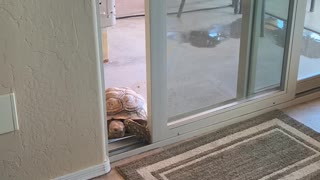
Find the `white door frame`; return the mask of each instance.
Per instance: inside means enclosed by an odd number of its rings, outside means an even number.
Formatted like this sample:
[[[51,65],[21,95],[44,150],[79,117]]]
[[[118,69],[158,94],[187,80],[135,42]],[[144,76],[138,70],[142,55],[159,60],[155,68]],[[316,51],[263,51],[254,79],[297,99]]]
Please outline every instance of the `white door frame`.
[[[166,1],[152,0],[146,0],[146,32],[147,62],[148,106],[150,129],[152,133],[152,138],[153,142],[157,142],[212,125],[226,121],[243,115],[279,104],[293,99],[295,95],[297,80],[298,66],[300,54],[301,42],[301,37],[303,29],[306,0],[293,0],[294,4],[293,13],[293,24],[290,32],[290,44],[288,48],[287,56],[288,68],[286,72],[285,91],[271,93],[249,99],[242,102],[237,102],[224,106],[199,113],[179,120],[174,122],[168,123],[168,114],[166,109],[167,105],[167,84],[166,33]],[[244,2],[250,2],[254,0],[244,0]]]
[[[100,123],[101,127],[102,142],[103,146],[104,161],[102,165],[105,168],[99,173],[103,172],[106,173],[110,171],[111,167],[109,159],[108,146],[107,142],[108,138],[107,125],[106,120],[107,118],[106,105],[104,77],[104,67],[102,59],[103,59],[102,46],[101,25],[100,17],[101,19],[100,13],[99,0],[91,0],[93,22],[95,46],[95,52],[97,64],[97,75],[99,83],[98,91],[99,101],[100,114],[98,115],[102,118],[101,119]],[[92,169],[87,170],[91,172]],[[97,175],[99,174],[94,174]]]

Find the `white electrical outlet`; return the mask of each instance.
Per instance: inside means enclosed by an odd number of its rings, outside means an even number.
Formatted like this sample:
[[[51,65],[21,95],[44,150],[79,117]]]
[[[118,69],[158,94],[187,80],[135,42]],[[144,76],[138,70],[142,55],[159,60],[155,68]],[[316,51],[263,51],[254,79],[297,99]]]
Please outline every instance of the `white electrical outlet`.
[[[16,113],[15,103],[15,99],[14,94],[8,94],[4,95],[0,95],[0,134],[2,134],[14,131],[14,130],[18,130],[18,123]]]

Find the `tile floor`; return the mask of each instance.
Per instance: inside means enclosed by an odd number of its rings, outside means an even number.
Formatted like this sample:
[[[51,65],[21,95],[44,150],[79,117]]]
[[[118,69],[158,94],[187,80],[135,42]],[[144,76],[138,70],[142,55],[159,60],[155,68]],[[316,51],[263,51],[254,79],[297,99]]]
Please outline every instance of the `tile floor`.
[[[307,126],[320,133],[320,98],[315,100],[290,107],[283,110],[284,112],[293,118]]]
[[[311,101],[297,105],[284,109],[283,110],[285,113],[294,118],[300,122],[320,133],[320,98],[312,101]],[[135,156],[116,162],[112,164],[112,167],[129,162],[130,162],[136,159],[140,159],[141,158],[158,152],[162,150],[162,148],[161,148],[154,150]],[[112,170],[109,174],[93,179],[96,180],[123,180],[123,179],[118,173],[116,170],[112,169]]]

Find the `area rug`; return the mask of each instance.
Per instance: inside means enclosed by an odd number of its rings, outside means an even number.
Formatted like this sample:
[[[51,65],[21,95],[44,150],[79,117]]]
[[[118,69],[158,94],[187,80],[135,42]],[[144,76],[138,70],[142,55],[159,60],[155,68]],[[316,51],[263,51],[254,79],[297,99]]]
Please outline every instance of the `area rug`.
[[[308,180],[320,180],[320,134],[305,126],[288,116],[282,112],[277,110],[227,127],[215,132],[166,148],[159,153],[151,155],[127,164],[116,167],[118,171],[125,179],[132,180],[138,180],[142,179],[151,180],[155,179],[168,180],[192,180],[196,179],[221,180],[250,180],[263,179],[267,180],[280,179],[291,180],[295,179]]]

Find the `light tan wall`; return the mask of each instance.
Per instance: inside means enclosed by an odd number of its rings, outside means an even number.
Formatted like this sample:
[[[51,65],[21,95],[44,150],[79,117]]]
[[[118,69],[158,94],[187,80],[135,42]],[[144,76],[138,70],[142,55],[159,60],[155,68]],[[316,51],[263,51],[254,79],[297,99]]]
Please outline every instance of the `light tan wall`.
[[[0,93],[6,92],[8,88],[15,92],[17,100],[17,110],[20,126],[20,131],[3,135],[0,135],[0,180],[18,179],[30,180],[54,178],[63,175],[94,165],[102,163],[104,159],[102,131],[100,119],[98,81],[91,2],[90,0],[0,0]]]

